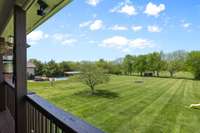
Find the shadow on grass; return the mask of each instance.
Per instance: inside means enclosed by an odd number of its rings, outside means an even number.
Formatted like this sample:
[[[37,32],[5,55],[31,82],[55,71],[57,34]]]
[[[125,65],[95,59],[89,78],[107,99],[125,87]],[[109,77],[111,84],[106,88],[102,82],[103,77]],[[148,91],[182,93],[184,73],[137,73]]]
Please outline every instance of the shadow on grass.
[[[104,98],[113,99],[119,97],[119,94],[115,92],[112,92],[108,90],[96,90],[92,95],[91,91],[85,90],[83,91],[81,91],[74,94],[74,95],[78,96],[87,97],[100,97]]]

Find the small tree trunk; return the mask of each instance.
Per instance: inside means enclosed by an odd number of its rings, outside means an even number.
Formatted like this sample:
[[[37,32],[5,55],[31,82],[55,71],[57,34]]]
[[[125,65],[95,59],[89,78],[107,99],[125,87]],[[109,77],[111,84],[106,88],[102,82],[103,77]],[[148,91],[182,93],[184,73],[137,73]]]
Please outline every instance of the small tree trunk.
[[[94,92],[94,86],[91,86],[91,93],[93,96]]]
[[[170,76],[173,77],[173,72],[170,72]]]
[[[161,76],[160,75],[158,70],[157,73],[157,77]]]

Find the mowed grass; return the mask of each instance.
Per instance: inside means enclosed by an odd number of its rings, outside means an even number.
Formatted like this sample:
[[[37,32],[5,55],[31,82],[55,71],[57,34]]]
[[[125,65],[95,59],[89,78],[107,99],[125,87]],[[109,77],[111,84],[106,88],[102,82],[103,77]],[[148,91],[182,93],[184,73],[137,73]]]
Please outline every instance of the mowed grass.
[[[33,91],[57,106],[75,115],[108,133],[200,133],[200,110],[194,109],[190,109],[189,105],[193,103],[200,103],[200,81],[184,79],[156,78],[146,78],[130,76],[112,76],[111,81],[107,84],[101,85],[96,87],[99,93],[93,97],[89,93],[89,88],[82,84],[73,80],[61,81],[56,82],[54,87],[50,87],[49,82],[29,82],[29,87],[30,91]],[[134,82],[142,80],[143,83]]]

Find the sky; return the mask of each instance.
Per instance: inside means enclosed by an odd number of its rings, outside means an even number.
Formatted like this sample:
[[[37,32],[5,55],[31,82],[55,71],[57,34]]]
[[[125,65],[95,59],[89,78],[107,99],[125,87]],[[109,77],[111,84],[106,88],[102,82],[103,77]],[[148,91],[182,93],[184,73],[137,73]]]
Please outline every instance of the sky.
[[[48,61],[52,59],[58,62],[63,61],[79,61],[83,60],[94,61],[102,58],[106,60],[113,60],[124,56],[128,54],[136,55],[150,53],[150,52],[159,51],[169,52],[177,50],[185,50],[189,51],[194,50],[200,50],[200,0],[124,0],[73,0],[70,4],[62,9],[55,15],[27,36],[27,41],[31,46],[28,50],[28,59],[35,58],[44,61]]]

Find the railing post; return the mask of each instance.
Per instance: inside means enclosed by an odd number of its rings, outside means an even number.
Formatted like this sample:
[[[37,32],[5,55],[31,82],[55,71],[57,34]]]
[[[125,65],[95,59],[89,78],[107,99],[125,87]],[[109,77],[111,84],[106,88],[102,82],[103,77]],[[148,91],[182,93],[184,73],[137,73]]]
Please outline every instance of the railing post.
[[[14,71],[16,92],[15,97],[15,133],[25,133],[27,132],[26,109],[26,104],[25,97],[27,94],[26,74],[26,30],[26,12],[20,7],[16,5],[15,4],[14,11],[14,47],[15,51],[14,54],[15,62],[14,60],[15,69]]]
[[[2,111],[6,110],[6,95],[5,88],[3,84],[4,79],[3,72],[3,56],[1,52],[0,53],[0,111]],[[4,38],[0,38],[0,44],[3,48],[3,46],[5,42]]]

